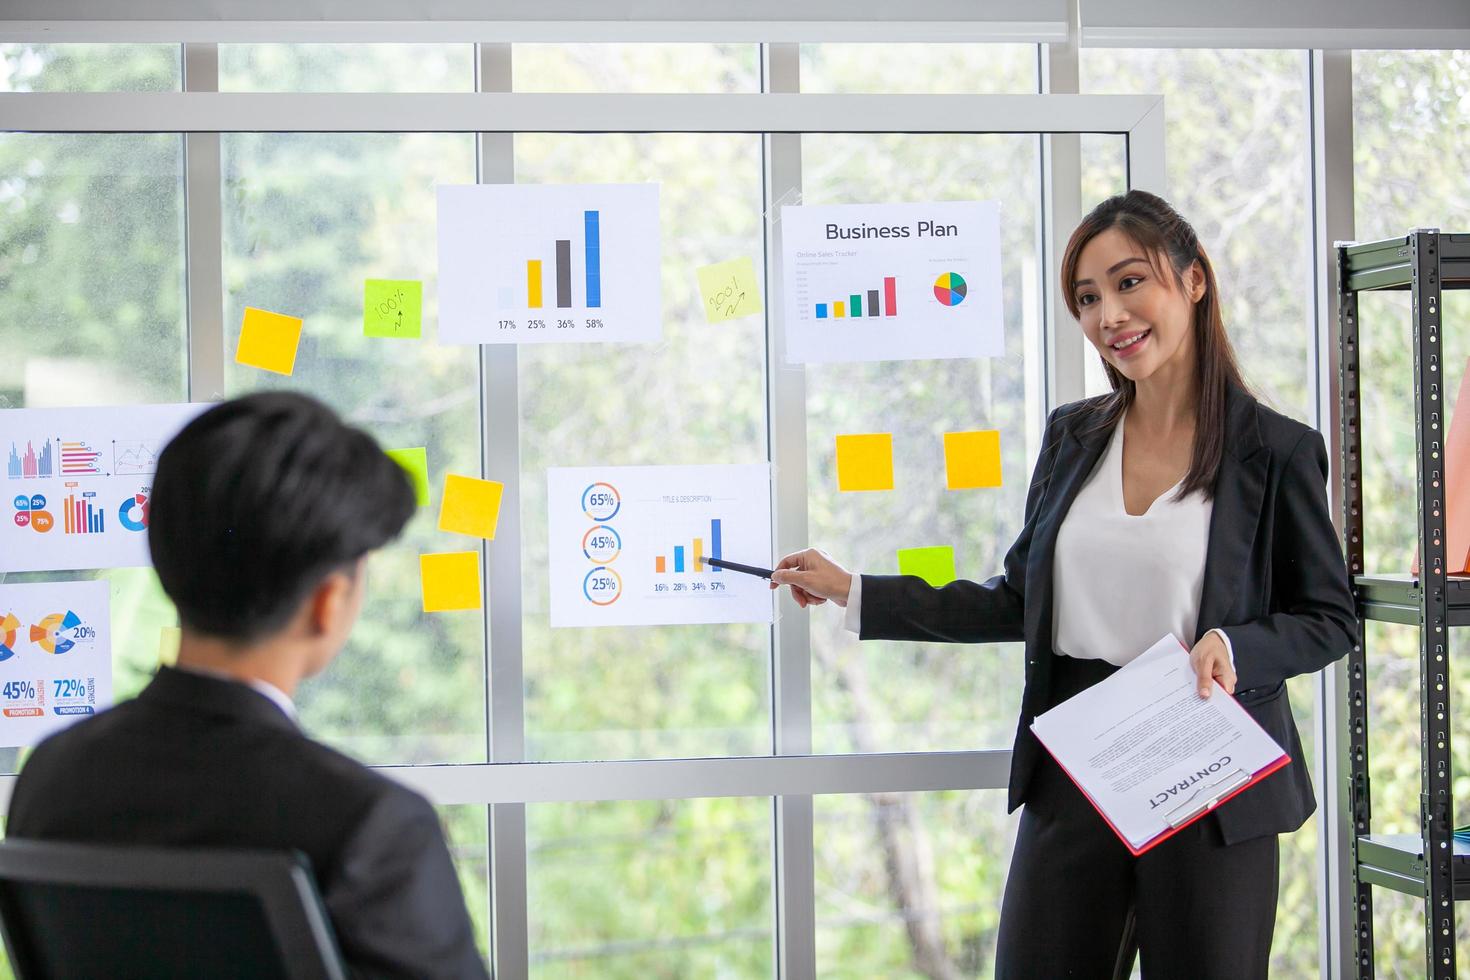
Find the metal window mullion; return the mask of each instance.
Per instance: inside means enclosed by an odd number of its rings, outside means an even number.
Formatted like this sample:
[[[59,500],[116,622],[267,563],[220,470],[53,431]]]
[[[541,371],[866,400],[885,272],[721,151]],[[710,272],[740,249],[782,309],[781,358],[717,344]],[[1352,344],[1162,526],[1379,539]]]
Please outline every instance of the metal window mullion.
[[[1313,219],[1310,234],[1309,290],[1313,298],[1313,339],[1309,382],[1316,426],[1329,442],[1330,486],[1342,488],[1329,499],[1349,563],[1362,571],[1362,507],[1358,396],[1356,316],[1342,320],[1337,243],[1355,238],[1351,51],[1306,51],[1305,55],[1311,135],[1309,173]],[[1366,706],[1360,703],[1356,712],[1349,703],[1350,689],[1365,699],[1360,666],[1358,686],[1349,685],[1355,661],[1352,655],[1320,672],[1314,686],[1315,780],[1324,798],[1317,849],[1318,924],[1320,972],[1324,980],[1353,975],[1356,896],[1353,869],[1356,842],[1352,754],[1355,750],[1352,730],[1366,731]],[[1359,660],[1365,639],[1360,621],[1355,650]],[[1351,411],[1344,411],[1350,381]],[[1365,798],[1361,822],[1368,823]]]
[[[522,602],[521,479],[519,435],[518,348],[514,345],[483,345],[478,348],[481,383],[483,475],[504,484],[500,509],[512,518],[499,524],[495,541],[485,543],[488,666],[487,672],[488,750],[491,763],[517,763],[525,761]],[[525,802],[494,803],[490,808],[492,958],[496,978],[522,980],[529,974],[526,811]],[[477,133],[477,181],[481,183],[514,183],[514,134]],[[476,44],[476,87],[479,92],[510,92],[512,85],[512,47],[508,43]]]
[[[1411,234],[1413,330],[1419,549],[1422,558],[1420,599],[1421,777],[1421,834],[1425,865],[1426,976],[1441,980],[1455,980],[1455,918],[1452,865],[1453,801],[1451,773],[1449,649],[1446,588],[1443,423],[1446,413],[1444,394],[1438,230],[1418,230]]]
[[[1153,100],[1153,104],[1135,120],[1128,130],[1126,140],[1126,176],[1128,189],[1141,189],[1167,198],[1165,107],[1164,98],[1160,96]]]
[[[1085,339],[1075,325],[1058,284],[1061,259],[1072,231],[1081,221],[1081,169],[1080,134],[1049,134],[1041,135],[1042,192],[1042,227],[1041,234],[1043,318],[1043,353],[1039,373],[1045,381],[1040,419],[1028,420],[1028,435],[1034,425],[1038,433],[1047,411],[1085,396]],[[1042,94],[1080,94],[1080,17],[1078,0],[1069,0],[1069,39],[1066,43],[1042,45],[1040,59],[1040,87]],[[1039,446],[1039,439],[1028,439],[1028,443]]]
[[[783,305],[771,301],[768,306],[766,356],[768,445],[772,464],[775,548],[779,555],[804,548],[808,543],[806,401],[804,366],[785,362]],[[774,801],[776,944],[776,975],[783,980],[815,980],[814,806],[811,794],[777,796]],[[772,671],[773,751],[778,755],[808,755],[812,749],[811,649],[808,617],[799,611],[787,589],[779,595],[777,619],[772,629]],[[766,282],[768,298],[783,296],[780,206],[801,202],[801,135],[797,133],[768,133],[763,136]],[[798,44],[767,44],[762,46],[763,92],[799,92],[799,48]]]
[[[187,389],[189,401],[216,401],[224,398],[225,347],[224,296],[222,271],[221,136],[216,132],[190,132],[182,134],[186,311],[187,337]],[[186,92],[218,92],[218,50],[215,44],[191,43],[182,45],[183,85]]]

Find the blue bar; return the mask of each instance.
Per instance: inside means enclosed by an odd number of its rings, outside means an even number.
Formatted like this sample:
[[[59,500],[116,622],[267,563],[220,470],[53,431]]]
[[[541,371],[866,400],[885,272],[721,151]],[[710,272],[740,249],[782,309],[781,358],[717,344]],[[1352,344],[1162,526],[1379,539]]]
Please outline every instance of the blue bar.
[[[722,559],[721,534],[721,519],[712,519],[711,524],[711,553],[710,557],[717,559]],[[711,566],[711,571],[716,572],[722,571],[717,567]]]
[[[595,210],[584,211],[584,224],[587,308],[600,308],[601,303],[600,280],[600,212]]]
[[[828,317],[828,308],[826,303],[816,304],[816,318],[822,319]]]
[[[91,533],[102,533],[104,529],[103,526],[103,515],[101,511],[88,505],[90,529]]]
[[[683,546],[675,546],[673,550],[674,552],[674,573],[682,573],[684,570],[684,556],[685,550]]]

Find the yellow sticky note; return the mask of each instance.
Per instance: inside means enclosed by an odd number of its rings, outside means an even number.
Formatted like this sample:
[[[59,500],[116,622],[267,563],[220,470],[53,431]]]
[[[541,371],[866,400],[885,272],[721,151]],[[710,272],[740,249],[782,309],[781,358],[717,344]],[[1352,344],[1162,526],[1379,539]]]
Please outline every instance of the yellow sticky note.
[[[955,564],[954,549],[947,546],[900,549],[897,552],[900,575],[914,575],[922,578],[932,586],[941,587],[957,579]]]
[[[891,433],[837,435],[836,443],[838,486],[840,491],[892,490],[894,486],[892,439]]]
[[[757,276],[751,257],[742,257],[696,269],[696,274],[705,313],[708,323],[717,323],[763,312]]]
[[[235,359],[237,363],[284,375],[292,375],[302,327],[302,319],[246,306]]]
[[[420,556],[423,611],[438,612],[481,609],[482,605],[479,552],[467,552],[424,554]]]
[[[159,665],[172,667],[176,665],[181,641],[181,629],[177,627],[162,627],[159,650]]]
[[[364,335],[370,337],[421,338],[422,285],[420,281],[402,280],[366,279],[364,287]]]
[[[494,540],[503,489],[503,483],[454,474],[446,474],[438,526],[440,530]]]
[[[943,437],[946,465],[947,487],[952,490],[1002,486],[1000,446],[1000,433],[996,430],[946,432]]]
[[[425,447],[385,450],[386,454],[400,464],[408,474],[413,485],[418,506],[423,507],[429,505],[429,486],[427,452]]]

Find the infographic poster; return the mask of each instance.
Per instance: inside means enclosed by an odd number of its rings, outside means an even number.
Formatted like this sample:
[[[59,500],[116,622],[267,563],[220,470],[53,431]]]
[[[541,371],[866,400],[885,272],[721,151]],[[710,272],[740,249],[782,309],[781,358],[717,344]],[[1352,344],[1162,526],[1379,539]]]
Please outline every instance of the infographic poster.
[[[17,409],[0,411],[0,451],[7,459],[4,481],[9,518],[0,522],[0,572],[114,568],[150,565],[146,534],[153,478],[160,450],[186,423],[209,406],[199,403],[82,408]]]
[[[765,579],[711,566],[703,559],[716,558],[770,568],[771,546],[770,473],[768,464],[554,468],[548,471],[550,558],[550,619],[553,627],[701,624],[773,621],[773,594]]]
[[[96,714],[112,704],[112,687],[108,584],[107,580],[34,584],[0,585],[0,746],[31,745],[62,727]]]
[[[783,207],[781,225],[785,292],[784,303],[786,358],[790,363],[996,357],[1004,355],[1000,259],[999,204],[993,201]]]
[[[662,335],[659,198],[657,184],[621,185],[446,185],[438,187],[438,252],[439,338],[440,343],[501,344],[658,341]]]

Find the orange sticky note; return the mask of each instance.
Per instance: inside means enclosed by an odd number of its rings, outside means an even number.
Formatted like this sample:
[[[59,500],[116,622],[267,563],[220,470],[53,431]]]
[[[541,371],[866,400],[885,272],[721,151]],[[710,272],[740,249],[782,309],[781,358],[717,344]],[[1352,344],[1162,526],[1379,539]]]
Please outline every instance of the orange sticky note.
[[[838,485],[840,491],[869,491],[890,490],[894,489],[892,433],[840,435],[836,436],[836,450]]]
[[[292,374],[302,328],[302,319],[246,306],[235,359],[237,363],[288,376]]]
[[[494,540],[501,500],[504,488],[502,483],[454,474],[446,474],[438,526],[440,530]]]
[[[1000,447],[1000,433],[996,430],[949,432],[943,435],[948,490],[996,487],[1002,486]]]
[[[159,651],[159,660],[161,666],[176,666],[181,640],[181,629],[177,627],[162,627]]]
[[[467,552],[424,554],[420,556],[423,611],[438,612],[481,609],[482,605],[479,552]]]

